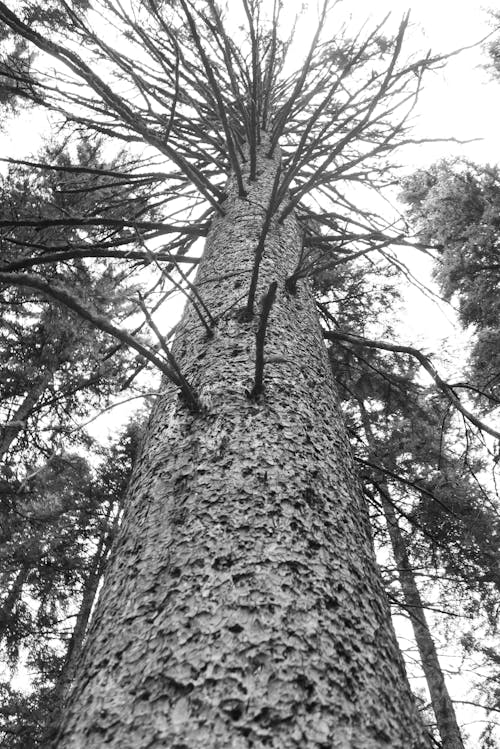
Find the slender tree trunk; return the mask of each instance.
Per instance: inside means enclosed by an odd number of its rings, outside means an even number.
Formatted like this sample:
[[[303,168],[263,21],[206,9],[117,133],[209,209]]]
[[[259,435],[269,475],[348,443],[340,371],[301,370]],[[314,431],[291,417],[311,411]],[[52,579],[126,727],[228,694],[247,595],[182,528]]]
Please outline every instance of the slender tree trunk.
[[[14,607],[20,598],[30,570],[30,566],[25,564],[18,570],[18,571],[4,600],[0,605],[0,639],[3,637],[10,621]]]
[[[91,613],[98,587],[100,578],[103,571],[105,558],[102,554],[101,548],[99,560],[95,559],[97,563],[92,570],[86,582],[80,607],[76,620],[74,629],[70,638],[65,662],[58,680],[54,689],[54,697],[56,702],[64,703],[69,689],[73,680],[79,656],[80,656]]]
[[[464,746],[452,701],[448,692],[431,633],[425,616],[424,607],[415,579],[404,539],[401,532],[394,507],[390,500],[390,490],[385,482],[381,482],[379,493],[395,560],[397,567],[399,580],[403,594],[405,607],[409,615],[428,687],[439,733],[441,738],[443,749],[464,749]],[[373,449],[375,440],[364,406],[361,406],[364,429],[369,444]]]
[[[52,700],[55,707],[46,728],[43,741],[49,743],[58,730],[65,707],[66,700],[77,669],[78,662],[82,652],[90,618],[99,586],[105,567],[112,540],[115,536],[118,525],[119,516],[117,515],[112,527],[100,540],[91,565],[90,571],[84,586],[82,599],[72,634],[69,642],[64,665],[52,693]],[[110,507],[108,519],[111,511]]]
[[[27,419],[38,402],[43,393],[52,379],[53,373],[47,370],[41,377],[39,381],[33,385],[16,411],[13,417],[0,431],[0,461],[4,457],[13,442],[24,427]]]
[[[382,491],[380,495],[390,537],[406,608],[410,617],[414,633],[429,691],[438,729],[442,742],[443,749],[465,749],[457,722],[453,704],[447,689],[444,677],[437,655],[433,639],[426,620],[423,603],[415,581],[415,577],[407,554],[405,542],[401,533],[395,511],[386,493]]]
[[[59,678],[54,689],[54,696],[56,703],[64,704],[70,687],[75,675],[77,664],[81,654],[88,625],[98,589],[105,567],[112,539],[115,535],[118,517],[113,526],[113,530],[105,535],[100,541],[93,560],[89,574],[85,582],[82,599],[72,634],[68,646],[65,662]]]
[[[258,155],[257,176],[243,200],[229,184],[224,216],[214,219],[197,279],[198,290],[219,324],[211,338],[189,304],[176,337],[174,353],[182,370],[199,395],[202,410],[193,413],[171,387],[158,399],[132,482],[123,521],[89,633],[85,652],[56,745],[60,749],[175,749],[246,749],[250,747],[368,749],[423,749],[430,746],[410,693],[372,550],[367,513],[353,468],[313,299],[306,282],[298,284],[297,294],[289,295],[283,286],[300,257],[301,233],[293,215],[281,225],[272,218],[260,270],[257,301],[274,281],[278,283],[277,297],[270,313],[265,349],[264,393],[257,401],[248,396],[253,387],[259,312],[249,323],[240,313],[247,300],[251,271],[279,160]]]

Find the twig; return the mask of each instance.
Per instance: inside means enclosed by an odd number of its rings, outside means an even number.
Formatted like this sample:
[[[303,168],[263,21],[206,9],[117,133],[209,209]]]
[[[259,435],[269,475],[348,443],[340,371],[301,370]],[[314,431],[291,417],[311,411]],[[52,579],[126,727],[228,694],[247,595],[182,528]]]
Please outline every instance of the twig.
[[[254,259],[247,303],[244,316],[246,320],[252,319],[254,312],[254,303],[257,286],[259,270],[264,250],[266,238],[270,227],[274,212],[275,204],[275,197],[278,191],[281,172],[281,167],[278,166],[274,181],[270,198],[264,221],[255,252]]]
[[[185,16],[186,16],[192,37],[200,56],[210,87],[215,99],[221,124],[224,131],[230,162],[238,183],[239,197],[245,197],[247,193],[244,184],[241,170],[234,145],[233,134],[227,118],[226,110],[223,102],[222,93],[214,73],[208,57],[204,49],[194,20],[187,6],[185,0],[180,0]]]
[[[257,147],[258,129],[257,122],[258,78],[260,78],[260,73],[258,59],[258,41],[256,35],[253,14],[247,0],[243,0],[244,9],[248,22],[251,41],[252,59],[252,75],[250,105],[250,137],[249,141],[250,161],[250,173],[249,178],[252,183],[256,178],[257,154]]]
[[[139,293],[139,304],[145,316],[149,326],[156,336],[161,348],[165,354],[171,367],[175,372],[181,384],[180,388],[188,405],[192,411],[199,411],[199,401],[195,392],[182,373],[173,354],[171,352],[165,339],[154,322],[144,302],[143,298]]]
[[[118,95],[75,52],[42,36],[18,17],[0,0],[0,19],[14,31],[31,42],[46,53],[59,60],[70,70],[89,85],[92,90],[98,95],[104,106],[116,114],[123,122],[128,127],[141,136],[147,143],[156,148],[172,160],[219,213],[224,213],[217,200],[223,199],[224,193],[216,186],[212,185],[208,178],[179,153],[179,150],[163,142],[163,138],[158,136],[152,129],[148,127],[142,116],[132,110],[128,102]]]
[[[269,315],[276,296],[277,284],[277,280],[270,284],[268,291],[263,300],[260,322],[256,335],[256,350],[255,375],[253,388],[249,394],[249,398],[256,400],[263,391],[264,351],[265,336]]]
[[[476,707],[480,708],[488,712],[493,711],[500,712],[500,708],[493,706],[484,705],[480,703],[471,701],[454,699],[453,701],[454,703],[470,705]]]
[[[147,245],[138,234],[138,240],[142,245],[146,253],[150,256],[151,262],[153,262],[163,278],[165,278],[172,283],[174,287],[184,294],[191,303],[195,311],[204,327],[209,338],[213,337],[213,326],[215,326],[215,320],[201,298],[197,290],[182,271],[178,265],[175,266],[181,276],[193,293],[194,299],[185,288],[160,266],[152,252],[147,247]],[[207,314],[210,324],[206,321],[195,299],[199,302]]]
[[[145,264],[161,261],[175,263],[176,267],[179,263],[187,263],[193,265],[199,264],[200,259],[189,256],[177,256],[161,251],[154,254],[148,251],[143,252],[135,250],[102,250],[93,248],[91,249],[56,252],[48,254],[38,255],[15,261],[4,266],[0,266],[1,272],[7,272],[23,270],[29,267],[43,264],[63,262],[69,259],[94,258],[99,257],[115,259],[138,260],[143,260]]]
[[[103,217],[89,218],[74,218],[45,219],[4,219],[0,220],[0,228],[5,227],[32,227],[38,229],[43,229],[56,226],[73,227],[100,226],[116,228],[132,228],[136,230],[142,229],[147,230],[158,230],[162,233],[173,233],[186,234],[198,236],[206,236],[208,229],[207,225],[201,226],[194,224],[189,224],[178,226],[171,225],[167,226],[163,222],[145,221],[129,221],[122,219],[115,219]]]

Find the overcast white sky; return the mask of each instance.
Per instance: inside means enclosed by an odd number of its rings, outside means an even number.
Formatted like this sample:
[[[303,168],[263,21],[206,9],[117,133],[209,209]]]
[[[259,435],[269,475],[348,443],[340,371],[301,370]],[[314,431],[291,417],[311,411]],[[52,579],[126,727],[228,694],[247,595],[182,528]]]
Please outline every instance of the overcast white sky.
[[[462,48],[477,45],[451,58],[443,69],[426,75],[414,122],[415,138],[454,138],[460,140],[475,139],[470,143],[430,143],[406,148],[400,155],[400,162],[408,174],[418,167],[424,167],[441,158],[462,157],[481,163],[500,163],[500,81],[494,79],[484,67],[488,61],[483,45],[476,44],[492,31],[492,23],[487,4],[478,0],[375,0],[351,0],[348,5],[356,18],[364,19],[369,14],[375,19],[390,11],[396,21],[410,8],[410,28],[408,38],[409,46],[425,51],[429,49],[435,54],[449,53]],[[406,342],[419,345],[437,354],[441,351],[443,338],[454,339],[459,349],[468,338],[459,331],[451,307],[430,301],[413,287],[405,293],[406,309],[401,334]],[[430,285],[430,262],[422,255],[408,253],[404,259],[414,274]]]

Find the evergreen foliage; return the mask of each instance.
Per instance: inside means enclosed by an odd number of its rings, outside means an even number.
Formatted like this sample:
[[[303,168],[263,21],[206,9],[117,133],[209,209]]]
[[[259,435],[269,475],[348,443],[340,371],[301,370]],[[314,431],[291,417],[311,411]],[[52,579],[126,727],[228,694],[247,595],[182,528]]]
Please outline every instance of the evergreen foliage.
[[[495,726],[495,713],[500,707],[494,686],[498,678],[495,651],[467,629],[455,628],[453,617],[465,617],[483,622],[483,636],[493,640],[497,637],[500,587],[498,546],[500,526],[496,495],[483,479],[488,459],[469,433],[469,445],[464,447],[446,400],[431,387],[420,384],[415,360],[406,355],[365,348],[362,343],[345,342],[341,338],[333,341],[329,351],[333,369],[339,386],[355,456],[358,462],[366,496],[371,506],[372,528],[377,544],[383,549],[391,545],[387,535],[387,517],[383,507],[389,504],[401,528],[401,538],[413,564],[415,581],[431,612],[437,608],[444,616],[446,627],[462,640],[465,655],[482,661],[483,675],[475,680],[485,708],[491,711],[492,721],[484,731],[484,747]],[[388,285],[380,294],[379,273],[363,264],[337,277],[337,283],[329,288],[330,314],[325,314],[325,323],[332,328],[361,336],[392,337],[391,317],[401,300],[395,285]],[[397,561],[383,570],[389,596],[396,609],[413,616],[415,603],[406,601],[398,581],[401,571]],[[316,284],[324,289],[321,277]]]
[[[141,428],[137,423],[131,423],[118,442],[107,450],[100,448],[98,468],[92,468],[87,459],[74,454],[67,454],[53,458],[28,480],[4,484],[0,517],[2,536],[2,588],[8,592],[0,607],[0,640],[4,664],[15,670],[18,666],[33,675],[29,691],[13,688],[4,676],[1,685],[0,734],[3,746],[15,749],[43,746],[46,729],[59,711],[74,670],[92,606],[119,518]],[[81,622],[82,610],[86,618]]]
[[[480,166],[464,161],[438,163],[425,170],[420,170],[404,181],[401,198],[408,206],[408,217],[418,236],[438,249],[438,260],[435,267],[435,274],[446,299],[456,298],[460,320],[464,326],[472,326],[475,331],[475,338],[470,358],[471,378],[478,391],[492,404],[498,403],[499,394],[500,350],[500,333],[498,324],[500,313],[500,297],[498,289],[500,274],[500,219],[500,174],[497,166]]]

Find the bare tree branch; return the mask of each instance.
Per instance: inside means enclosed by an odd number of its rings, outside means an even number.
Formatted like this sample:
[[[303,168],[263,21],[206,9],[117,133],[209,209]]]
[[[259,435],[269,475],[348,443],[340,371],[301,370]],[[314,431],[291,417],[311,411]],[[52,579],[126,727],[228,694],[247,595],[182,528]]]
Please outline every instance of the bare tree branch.
[[[404,353],[416,358],[425,370],[429,373],[439,389],[462,415],[476,427],[500,440],[500,432],[486,424],[465,408],[457,395],[451,386],[446,383],[440,376],[429,358],[417,349],[407,346],[399,345],[377,340],[368,339],[360,336],[344,333],[340,331],[323,331],[324,338],[328,340],[343,340],[355,344],[395,352]]]
[[[166,377],[182,390],[184,384],[175,371],[162,359],[155,354],[147,347],[126,331],[118,328],[101,315],[86,306],[64,288],[45,281],[36,276],[25,274],[4,273],[0,271],[0,283],[8,286],[13,285],[34,290],[40,294],[63,305],[99,329],[117,339],[129,347],[134,349],[145,358],[153,363]]]

